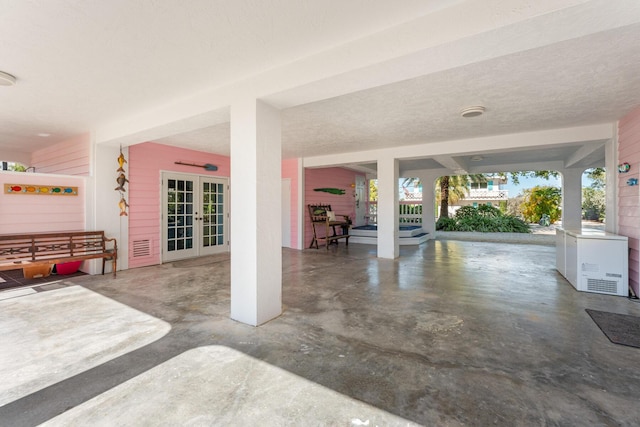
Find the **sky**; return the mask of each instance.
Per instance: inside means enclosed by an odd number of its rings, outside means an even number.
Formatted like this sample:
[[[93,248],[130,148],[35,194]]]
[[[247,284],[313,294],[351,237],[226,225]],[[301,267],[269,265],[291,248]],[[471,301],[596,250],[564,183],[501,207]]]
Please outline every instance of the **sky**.
[[[532,188],[536,186],[552,186],[561,188],[562,186],[561,177],[551,177],[547,180],[543,178],[532,177],[534,178],[526,177],[519,177],[519,184],[514,184],[508,174],[508,180],[507,184],[502,185],[502,189],[508,190],[509,194],[508,193],[509,198],[518,196],[523,191],[521,190]],[[587,178],[585,174],[583,174],[582,183],[583,187],[590,186],[592,181]],[[413,187],[409,186],[409,190],[412,191]],[[401,179],[399,184],[403,183],[403,179]],[[400,184],[400,191],[402,192],[402,186]]]
[[[527,189],[532,188],[536,186],[548,186],[561,187],[561,181],[560,177],[556,178],[552,177],[548,180],[543,178],[539,178],[519,177],[519,184],[515,184],[509,179],[507,183],[501,187],[509,191],[509,197],[516,197],[521,193],[523,189]]]

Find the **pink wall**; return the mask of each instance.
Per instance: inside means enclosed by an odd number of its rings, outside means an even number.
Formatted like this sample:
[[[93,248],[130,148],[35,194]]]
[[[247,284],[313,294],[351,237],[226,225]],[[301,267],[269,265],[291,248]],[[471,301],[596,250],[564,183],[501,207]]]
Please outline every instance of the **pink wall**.
[[[161,171],[168,171],[198,175],[205,175],[225,177],[230,177],[230,161],[228,157],[148,142],[129,147],[128,166],[129,218],[129,267],[133,268],[161,263],[161,220],[160,216],[161,208]],[[219,167],[217,171],[207,171],[203,168],[173,164],[176,161],[199,164],[211,163]],[[148,239],[150,243],[150,253],[137,256],[138,251],[134,251],[134,244]]]
[[[89,133],[78,136],[34,152],[31,157],[31,166],[35,167],[37,173],[55,173],[59,174],[89,176],[90,172],[90,150],[91,142]]]
[[[304,229],[304,240],[305,248],[309,247],[312,239],[313,233],[310,222],[307,205],[319,203],[330,204],[333,210],[338,214],[343,214],[355,217],[355,188],[351,186],[355,183],[355,179],[356,175],[364,175],[353,171],[341,168],[324,168],[322,169],[305,169],[305,189],[304,216],[305,220]],[[316,188],[334,188],[346,190],[344,195],[335,195],[330,193],[313,191]]]
[[[1,171],[0,176],[1,185],[0,194],[0,234],[9,234],[35,232],[79,231],[85,230],[85,179],[81,177],[66,177],[19,172],[9,172]],[[5,194],[4,189],[4,184],[14,184],[18,185],[27,184],[43,186],[78,187],[78,196],[31,195],[27,194]]]
[[[629,238],[630,257],[629,262],[629,282],[637,295],[639,295],[640,269],[640,186],[627,186],[626,181],[630,178],[640,178],[640,107],[623,118],[619,122],[618,134],[619,146],[618,155],[619,163],[627,162],[631,165],[630,172],[618,174],[618,233]]]
[[[290,217],[291,231],[291,237],[290,248],[303,249],[298,247],[298,230],[299,204],[297,198],[299,186],[300,184],[298,180],[298,159],[287,159],[282,161],[282,179],[291,179],[291,213]]]

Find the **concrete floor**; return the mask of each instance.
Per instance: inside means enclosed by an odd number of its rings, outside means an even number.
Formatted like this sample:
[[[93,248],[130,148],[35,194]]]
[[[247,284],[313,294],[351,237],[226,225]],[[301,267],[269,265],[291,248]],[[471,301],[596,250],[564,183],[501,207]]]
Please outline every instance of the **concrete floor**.
[[[115,279],[110,276],[79,277],[37,290],[44,291],[0,301],[1,350],[0,426],[60,425],[412,425],[638,425],[640,418],[640,349],[611,344],[584,310],[588,308],[640,316],[640,305],[625,298],[577,292],[555,270],[554,246],[435,240],[417,247],[402,247],[399,260],[378,260],[373,247],[363,245],[306,251],[283,250],[283,315],[257,329],[229,320],[229,264],[227,256],[209,257],[120,272]]]

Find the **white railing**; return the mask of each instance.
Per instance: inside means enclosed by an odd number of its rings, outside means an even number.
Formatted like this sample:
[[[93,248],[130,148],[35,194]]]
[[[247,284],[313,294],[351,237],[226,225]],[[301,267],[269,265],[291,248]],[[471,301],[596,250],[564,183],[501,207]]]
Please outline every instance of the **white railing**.
[[[417,203],[414,201],[399,201],[399,224],[422,224],[422,203]],[[368,224],[377,224],[377,202],[373,201],[369,201],[369,207]]]
[[[464,198],[467,200],[479,200],[477,199],[486,200],[508,200],[508,190],[491,190],[471,189],[468,195]]]

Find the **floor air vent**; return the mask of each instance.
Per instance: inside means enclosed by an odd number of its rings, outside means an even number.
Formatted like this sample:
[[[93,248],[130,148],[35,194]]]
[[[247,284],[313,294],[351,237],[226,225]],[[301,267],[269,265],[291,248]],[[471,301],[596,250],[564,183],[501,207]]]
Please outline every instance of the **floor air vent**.
[[[142,257],[146,257],[150,256],[150,240],[146,239],[147,240],[136,240],[132,242],[133,248],[133,258]]]
[[[617,290],[618,281],[599,279],[587,278],[587,291],[597,292],[610,293],[616,294]]]

